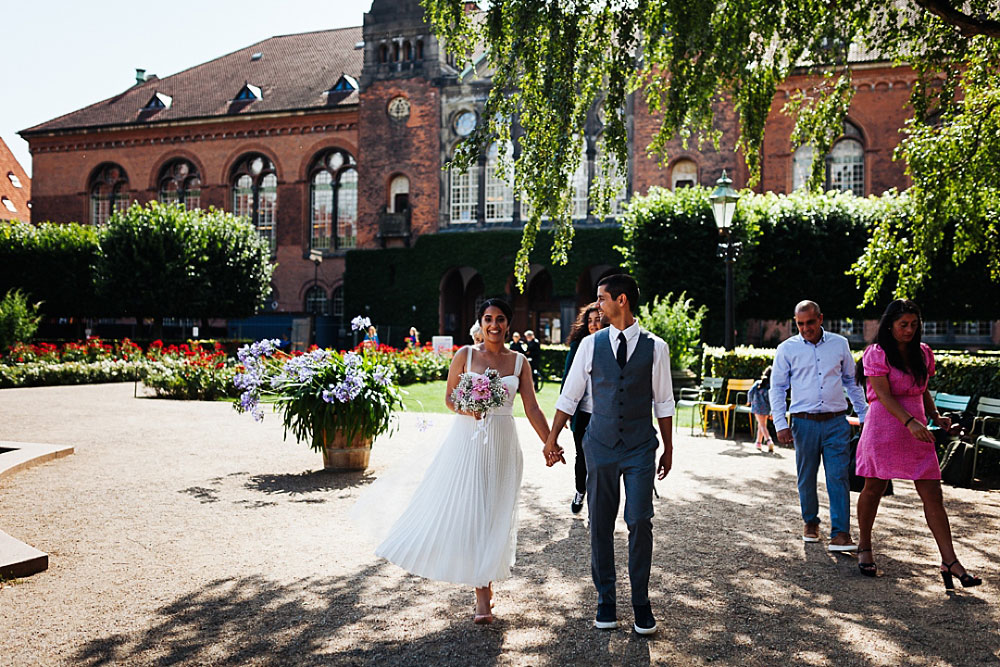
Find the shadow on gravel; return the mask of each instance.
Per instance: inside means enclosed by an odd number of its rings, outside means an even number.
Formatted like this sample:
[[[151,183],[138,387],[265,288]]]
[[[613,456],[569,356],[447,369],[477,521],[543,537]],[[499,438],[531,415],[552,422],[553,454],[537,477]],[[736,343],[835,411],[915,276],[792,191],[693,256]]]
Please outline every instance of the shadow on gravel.
[[[282,582],[256,576],[218,580],[162,606],[152,626],[133,633],[109,635],[84,645],[72,659],[82,664],[443,665],[581,665],[722,664],[729,665],[914,663],[964,665],[995,663],[1000,646],[1000,618],[991,597],[997,582],[947,598],[937,572],[932,541],[913,488],[885,500],[876,527],[876,559],[883,575],[873,580],[860,576],[853,557],[829,554],[824,544],[802,544],[794,475],[780,471],[762,478],[736,479],[688,474],[674,499],[661,488],[662,499],[655,501],[654,564],[649,590],[661,631],[649,640],[632,634],[627,581],[627,533],[616,532],[620,629],[601,633],[590,626],[596,600],[591,582],[586,518],[571,518],[566,507],[543,503],[538,490],[526,485],[521,502],[531,518],[522,522],[515,577],[498,588],[497,622],[490,626],[472,626],[472,592],[458,585],[451,589],[407,575],[382,560],[343,577],[322,577]],[[975,535],[1000,530],[1000,526],[967,503],[951,502],[948,506],[961,557],[972,568],[990,564],[996,556],[975,550]],[[310,473],[302,475],[253,476],[247,484],[264,493],[293,494],[369,483],[367,478]]]
[[[263,475],[252,475],[244,486],[249,490],[269,494],[281,494],[294,495],[334,491],[366,486],[375,481],[376,477],[369,471],[355,472],[334,472],[322,470],[299,473]]]

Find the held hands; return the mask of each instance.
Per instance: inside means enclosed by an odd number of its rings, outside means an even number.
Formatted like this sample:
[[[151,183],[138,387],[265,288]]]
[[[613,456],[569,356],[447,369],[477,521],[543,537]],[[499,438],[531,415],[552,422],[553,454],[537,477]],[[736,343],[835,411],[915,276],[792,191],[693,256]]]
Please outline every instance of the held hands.
[[[790,428],[786,428],[778,431],[777,434],[777,438],[780,443],[788,445],[793,443],[793,437]]]
[[[543,454],[545,457],[547,467],[551,467],[557,462],[566,463],[564,456],[564,450],[558,445],[557,441],[558,431],[552,431],[543,448]]]

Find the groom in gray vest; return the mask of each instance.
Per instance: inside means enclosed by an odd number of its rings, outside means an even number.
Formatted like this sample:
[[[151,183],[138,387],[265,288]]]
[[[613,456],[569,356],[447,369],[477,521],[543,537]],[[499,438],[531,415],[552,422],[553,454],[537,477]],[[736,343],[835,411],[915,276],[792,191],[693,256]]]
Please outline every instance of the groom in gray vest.
[[[662,340],[640,328],[632,313],[640,294],[635,279],[619,273],[600,280],[597,290],[598,306],[610,326],[582,339],[557,404],[551,432],[543,450],[548,467],[565,458],[556,440],[587,390],[589,380],[592,391],[593,412],[582,443],[588,471],[586,484],[591,534],[592,574],[599,598],[594,626],[600,629],[617,628],[616,583],[613,534],[620,500],[620,485],[623,478],[626,498],[624,516],[629,532],[629,572],[635,631],[646,636],[655,633],[657,628],[647,593],[652,558],[653,476],[664,479],[672,466],[671,424],[674,408],[668,347]],[[656,462],[657,438],[652,423],[655,415],[665,450]]]

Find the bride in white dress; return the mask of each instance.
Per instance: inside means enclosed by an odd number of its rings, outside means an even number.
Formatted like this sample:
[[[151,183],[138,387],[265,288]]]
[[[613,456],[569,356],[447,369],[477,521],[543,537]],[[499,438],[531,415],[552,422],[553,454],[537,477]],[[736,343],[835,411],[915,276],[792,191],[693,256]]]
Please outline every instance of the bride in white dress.
[[[463,347],[453,358],[449,372],[445,400],[449,408],[457,414],[451,428],[410,502],[383,542],[376,548],[376,554],[421,577],[473,586],[476,593],[475,623],[491,623],[492,582],[508,578],[515,559],[519,498],[523,461],[512,412],[515,393],[520,393],[526,416],[543,443],[549,435],[549,426],[535,399],[531,370],[523,355],[505,347],[512,313],[509,304],[499,299],[488,299],[479,308],[478,320],[484,335],[484,343]],[[510,392],[504,405],[485,416],[459,411],[450,398],[463,372],[483,373],[488,368],[496,369]]]

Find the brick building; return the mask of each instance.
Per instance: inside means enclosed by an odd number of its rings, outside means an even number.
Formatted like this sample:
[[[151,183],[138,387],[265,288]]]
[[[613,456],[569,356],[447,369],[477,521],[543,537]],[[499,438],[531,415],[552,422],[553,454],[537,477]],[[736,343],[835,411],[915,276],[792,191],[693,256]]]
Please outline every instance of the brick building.
[[[5,142],[0,137],[0,220],[18,220],[30,222],[31,218],[30,202],[31,198],[31,181]]]
[[[495,146],[465,175],[442,170],[460,140],[477,126],[491,83],[482,58],[462,71],[451,62],[426,23],[418,0],[374,0],[362,26],[271,38],[163,79],[138,71],[135,83],[119,95],[22,131],[33,155],[33,220],[102,224],[113,210],[135,201],[179,201],[188,206],[213,206],[249,216],[262,234],[271,240],[278,266],[268,312],[243,325],[242,335],[277,334],[303,325],[303,317],[316,313],[312,332],[320,343],[335,343],[344,332],[344,261],[347,251],[410,247],[423,234],[473,234],[488,229],[520,228],[522,206],[511,185],[494,175],[493,165],[502,151],[516,156],[518,145]],[[914,74],[857,56],[855,60],[857,91],[843,135],[827,158],[827,186],[866,195],[907,186],[902,166],[890,160],[908,112],[905,106]],[[739,188],[747,182],[746,168],[735,149],[736,117],[726,109],[720,117],[724,132],[721,151],[695,151],[672,145],[669,163],[663,166],[644,152],[659,124],[638,96],[629,102],[630,160],[615,210],[609,219],[596,220],[587,201],[600,157],[601,115],[599,105],[590,116],[580,147],[584,159],[574,179],[574,217],[581,228],[616,225],[614,214],[632,193],[645,193],[650,186],[712,185],[725,167]],[[506,286],[516,311],[515,328],[535,328],[551,336],[566,332],[576,306],[591,299],[597,279],[616,268],[620,257],[609,247],[606,260],[582,268],[572,287],[554,287],[548,266],[534,265],[525,296]],[[790,123],[779,111],[790,92],[812,81],[796,75],[781,86],[766,131],[761,189],[788,192],[799,185],[812,157],[805,150],[789,151]],[[437,331],[464,339],[471,311],[485,289],[476,266],[440,266],[440,282],[425,287],[438,293]],[[318,251],[324,261],[315,265],[309,251]]]

